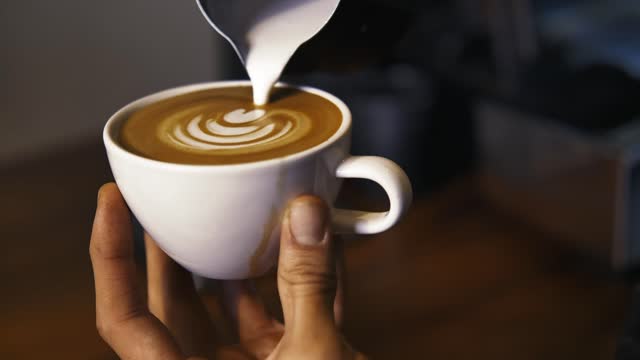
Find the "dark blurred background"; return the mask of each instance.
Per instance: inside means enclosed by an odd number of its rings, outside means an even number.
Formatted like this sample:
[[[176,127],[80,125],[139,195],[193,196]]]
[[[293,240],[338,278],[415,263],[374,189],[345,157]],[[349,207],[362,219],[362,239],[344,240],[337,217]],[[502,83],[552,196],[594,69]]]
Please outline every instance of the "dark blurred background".
[[[382,155],[399,163],[408,173],[416,190],[413,209],[401,224],[385,234],[348,241],[346,252],[349,281],[347,337],[373,358],[406,359],[640,359],[640,295],[633,296],[640,271],[640,93],[640,3],[636,0],[366,0],[344,0],[325,29],[297,51],[282,80],[321,87],[343,99],[353,111],[353,154]],[[0,311],[0,358],[115,359],[95,330],[91,271],[88,256],[88,242],[98,186],[111,178],[101,142],[101,128],[111,114],[126,103],[151,92],[182,84],[247,77],[229,45],[210,29],[192,2],[165,0],[74,2],[4,2],[0,4],[0,125],[0,233],[5,245],[0,266],[3,281]],[[383,209],[387,204],[382,191],[368,182],[346,181],[339,203],[348,206]],[[259,280],[267,303],[278,312],[273,279]]]

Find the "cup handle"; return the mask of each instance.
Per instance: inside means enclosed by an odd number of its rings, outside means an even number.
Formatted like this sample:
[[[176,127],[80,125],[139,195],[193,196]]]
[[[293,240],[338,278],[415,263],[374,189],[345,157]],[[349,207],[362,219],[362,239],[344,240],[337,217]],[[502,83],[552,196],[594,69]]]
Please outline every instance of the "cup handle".
[[[359,178],[371,180],[379,184],[384,190],[389,198],[390,208],[385,212],[370,212],[340,209],[333,209],[333,227],[335,232],[340,233],[371,234],[383,232],[395,225],[409,208],[412,200],[412,188],[406,173],[395,163],[385,158],[374,156],[352,156],[340,163],[336,170],[336,176],[340,178]]]

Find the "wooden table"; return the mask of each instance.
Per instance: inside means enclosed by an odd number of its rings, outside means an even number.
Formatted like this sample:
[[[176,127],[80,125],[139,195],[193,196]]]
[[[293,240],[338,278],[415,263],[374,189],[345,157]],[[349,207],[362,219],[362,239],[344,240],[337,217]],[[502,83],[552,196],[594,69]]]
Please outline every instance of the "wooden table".
[[[348,290],[346,335],[358,348],[380,359],[612,359],[616,340],[621,329],[631,292],[627,286],[573,250],[522,225],[489,206],[475,193],[472,181],[464,179],[427,198],[417,198],[409,215],[399,226],[384,234],[350,241],[347,248]],[[4,247],[1,253],[2,295],[0,302],[0,359],[115,359],[114,355],[99,338],[95,329],[93,283],[88,251],[88,244],[97,188],[110,177],[102,145],[89,144],[75,146],[57,154],[51,154],[0,171],[0,232]],[[271,307],[277,306],[272,280],[266,278],[259,285]]]

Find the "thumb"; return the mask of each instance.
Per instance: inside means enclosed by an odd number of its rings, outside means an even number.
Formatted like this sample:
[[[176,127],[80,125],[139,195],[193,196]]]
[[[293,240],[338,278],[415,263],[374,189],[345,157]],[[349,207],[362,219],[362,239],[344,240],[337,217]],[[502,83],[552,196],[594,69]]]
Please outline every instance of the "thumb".
[[[286,332],[310,338],[324,330],[331,330],[335,329],[333,310],[333,304],[337,286],[335,260],[333,254],[333,246],[329,224],[329,210],[324,201],[314,196],[304,195],[294,200],[290,205],[283,220],[278,271],[278,287],[283,308]]]

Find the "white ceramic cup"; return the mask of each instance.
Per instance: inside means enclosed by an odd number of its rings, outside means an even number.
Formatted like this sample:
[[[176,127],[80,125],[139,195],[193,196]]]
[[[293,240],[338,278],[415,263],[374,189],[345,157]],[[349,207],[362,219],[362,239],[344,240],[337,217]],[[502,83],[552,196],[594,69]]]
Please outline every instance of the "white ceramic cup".
[[[364,178],[378,183],[388,195],[391,208],[386,212],[367,212],[338,209],[332,209],[333,230],[344,233],[369,234],[382,232],[396,224],[409,207],[412,197],[411,185],[405,173],[392,161],[376,156],[349,156],[351,120],[350,111],[342,101],[330,94],[314,88],[280,84],[276,86],[289,86],[321,96],[329,100],[340,109],[342,116],[340,128],[328,140],[307,150],[282,157],[256,162],[225,165],[188,165],[156,161],[133,154],[120,146],[118,140],[120,128],[133,112],[160,100],[199,90],[250,85],[249,81],[225,81],[184,86],[159,92],[130,103],[113,115],[104,128],[103,139],[114,178],[127,204],[145,230],[170,257],[194,274],[213,279],[242,279],[261,275],[276,263],[279,244],[280,220],[289,200],[304,193],[314,194],[333,205],[343,178]]]

